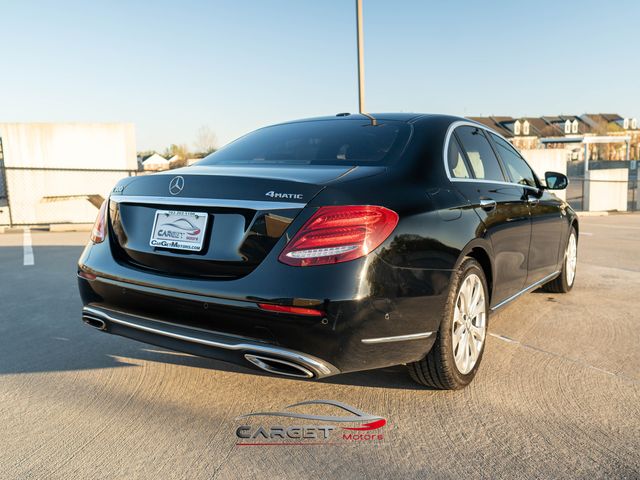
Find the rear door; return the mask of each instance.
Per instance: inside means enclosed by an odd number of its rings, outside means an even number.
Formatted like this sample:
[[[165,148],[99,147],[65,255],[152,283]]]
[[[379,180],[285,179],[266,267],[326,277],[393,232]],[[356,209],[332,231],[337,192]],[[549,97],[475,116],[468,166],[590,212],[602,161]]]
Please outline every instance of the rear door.
[[[468,125],[464,125],[455,129],[449,143],[449,175],[454,183],[473,205],[486,228],[486,234],[492,244],[494,259],[492,306],[497,304],[520,291],[524,287],[527,277],[527,266],[531,232],[531,223],[525,190],[521,185],[510,184],[483,129]]]
[[[528,274],[527,285],[532,284],[555,272],[558,266],[562,233],[564,223],[561,210],[562,204],[561,200],[547,191],[540,189],[536,176],[527,163],[509,143],[496,135],[490,134],[499,155],[512,182],[524,185],[532,222],[532,232],[528,263]]]

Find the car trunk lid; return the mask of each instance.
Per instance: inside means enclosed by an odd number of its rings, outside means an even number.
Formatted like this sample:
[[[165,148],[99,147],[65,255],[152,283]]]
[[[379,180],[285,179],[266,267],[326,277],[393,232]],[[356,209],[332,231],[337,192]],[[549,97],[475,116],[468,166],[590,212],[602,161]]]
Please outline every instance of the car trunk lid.
[[[116,186],[110,198],[109,212],[110,240],[114,253],[119,260],[141,268],[153,270],[166,274],[193,277],[238,278],[251,272],[270,252],[293,220],[311,199],[319,193],[327,184],[349,175],[359,167],[325,166],[285,167],[246,167],[190,167],[159,174],[142,176],[124,180]],[[185,225],[192,218],[179,212],[194,212],[207,215],[203,231],[201,250],[181,250],[159,246],[151,246],[150,241],[158,212],[177,212],[171,219]]]

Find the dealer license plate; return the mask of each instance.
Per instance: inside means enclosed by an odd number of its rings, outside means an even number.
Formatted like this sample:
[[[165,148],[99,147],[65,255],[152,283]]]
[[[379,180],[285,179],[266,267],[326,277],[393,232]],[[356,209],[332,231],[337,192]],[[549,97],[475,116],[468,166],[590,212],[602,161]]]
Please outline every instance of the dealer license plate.
[[[157,210],[155,214],[155,218],[150,241],[150,246],[157,247],[175,249],[194,251],[198,251],[202,250],[207,223],[208,214],[200,212],[192,212],[161,210]]]

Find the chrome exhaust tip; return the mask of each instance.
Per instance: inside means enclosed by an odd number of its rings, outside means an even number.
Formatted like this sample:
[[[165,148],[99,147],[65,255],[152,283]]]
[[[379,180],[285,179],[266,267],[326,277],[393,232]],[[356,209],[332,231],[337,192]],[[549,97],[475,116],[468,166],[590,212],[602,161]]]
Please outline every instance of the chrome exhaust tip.
[[[92,327],[102,331],[106,331],[107,330],[107,326],[105,321],[99,318],[93,316],[83,315],[82,319],[84,323]]]
[[[245,358],[250,362],[259,368],[270,373],[285,376],[299,378],[312,378],[316,376],[314,372],[302,365],[278,358],[252,354],[244,354]]]

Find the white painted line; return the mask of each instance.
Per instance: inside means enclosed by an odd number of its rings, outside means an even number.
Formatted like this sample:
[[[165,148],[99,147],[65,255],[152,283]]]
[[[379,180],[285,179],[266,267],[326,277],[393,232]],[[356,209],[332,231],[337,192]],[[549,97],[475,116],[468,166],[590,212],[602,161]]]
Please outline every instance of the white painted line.
[[[34,258],[31,233],[29,228],[25,228],[23,232],[23,266],[29,266],[34,265]]]
[[[593,236],[593,233],[587,232],[580,232],[579,235],[582,236]]]
[[[640,383],[637,379],[630,377],[623,373],[617,372],[619,373],[614,372],[592,365],[581,359],[572,358],[559,353],[548,351],[538,347],[520,342],[520,341],[512,339],[506,336],[490,332],[489,331],[488,335],[503,341],[514,345],[520,347],[548,355],[562,359],[600,372],[609,375],[637,384]]]
[[[493,333],[489,333],[489,335],[507,342],[512,343],[518,344],[521,343],[517,341],[505,336]]]

